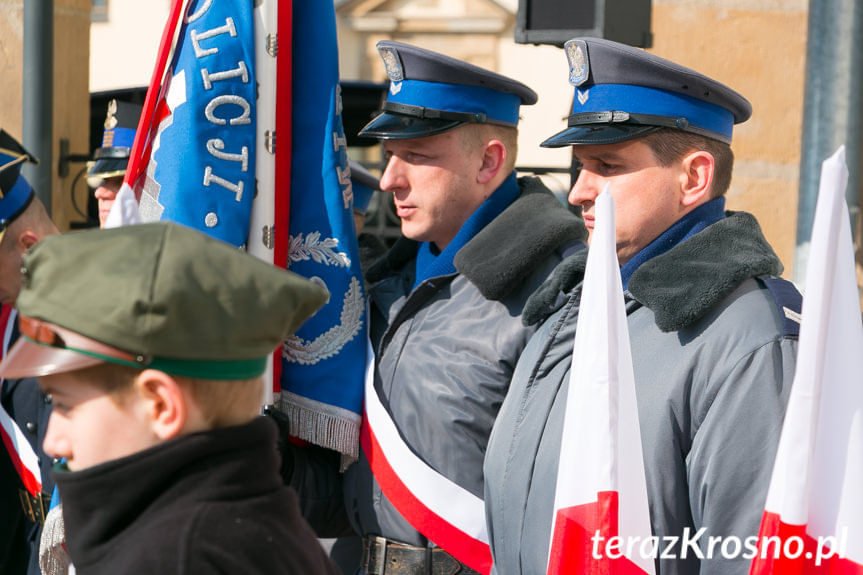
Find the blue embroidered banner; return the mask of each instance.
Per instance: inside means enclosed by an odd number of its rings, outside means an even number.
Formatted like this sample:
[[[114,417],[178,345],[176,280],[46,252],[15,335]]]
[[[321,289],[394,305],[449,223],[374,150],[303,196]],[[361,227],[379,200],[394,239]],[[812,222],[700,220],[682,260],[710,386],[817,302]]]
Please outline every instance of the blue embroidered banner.
[[[352,216],[352,192],[342,123],[334,3],[316,0],[293,2],[293,127],[288,269],[325,285],[331,294],[328,303],[299,329],[297,336],[284,343],[281,399],[280,405],[290,416],[293,434],[356,458],[366,355],[366,310],[356,236]]]
[[[190,226],[239,247],[245,245],[248,236],[250,212],[255,191],[255,123],[256,81],[254,71],[254,29],[251,0],[190,0],[154,117],[155,133],[150,143],[151,149],[139,207],[143,221],[170,220]]]

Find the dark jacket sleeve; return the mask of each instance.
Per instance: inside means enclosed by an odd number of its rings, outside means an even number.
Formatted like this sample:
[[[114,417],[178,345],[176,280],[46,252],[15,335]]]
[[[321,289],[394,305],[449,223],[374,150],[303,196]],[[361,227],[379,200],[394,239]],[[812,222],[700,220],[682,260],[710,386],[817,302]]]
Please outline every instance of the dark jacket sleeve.
[[[281,472],[284,482],[294,488],[298,495],[300,511],[304,519],[312,526],[318,537],[337,537],[355,535],[354,531],[350,524],[345,511],[342,482],[342,475],[340,471],[341,455],[335,451],[312,445],[297,445],[289,436],[289,422],[286,415],[276,409],[266,409],[265,414],[273,419],[279,427],[279,449],[282,459]]]

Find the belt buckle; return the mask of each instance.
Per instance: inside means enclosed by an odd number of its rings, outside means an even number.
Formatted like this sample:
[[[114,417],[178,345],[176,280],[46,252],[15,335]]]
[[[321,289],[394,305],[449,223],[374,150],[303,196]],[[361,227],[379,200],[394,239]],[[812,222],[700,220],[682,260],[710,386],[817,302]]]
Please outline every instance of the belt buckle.
[[[386,552],[388,540],[384,537],[375,535],[369,535],[364,538],[363,568],[366,575],[384,575],[386,566]]]
[[[34,496],[24,489],[19,489],[19,497],[23,511],[27,518],[33,523],[44,524],[50,503],[50,498],[41,492]]]

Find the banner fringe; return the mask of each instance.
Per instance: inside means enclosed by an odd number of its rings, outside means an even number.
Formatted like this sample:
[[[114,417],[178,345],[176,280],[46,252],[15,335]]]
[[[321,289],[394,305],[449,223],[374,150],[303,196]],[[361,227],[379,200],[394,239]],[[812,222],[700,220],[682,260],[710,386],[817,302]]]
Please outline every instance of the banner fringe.
[[[288,416],[290,424],[289,429],[291,435],[319,446],[335,450],[342,453],[341,472],[358,459],[359,451],[359,434],[361,419],[360,415],[346,410],[295,395],[282,390],[276,404],[278,409]]]

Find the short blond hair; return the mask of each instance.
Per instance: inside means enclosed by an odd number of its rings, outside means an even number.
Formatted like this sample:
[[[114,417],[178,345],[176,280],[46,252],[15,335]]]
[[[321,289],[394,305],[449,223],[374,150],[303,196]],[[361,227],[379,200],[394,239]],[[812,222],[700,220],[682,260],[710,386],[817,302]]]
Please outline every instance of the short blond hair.
[[[186,390],[200,411],[207,425],[212,429],[234,425],[239,417],[253,417],[260,412],[263,397],[263,382],[261,377],[238,380],[213,380],[170,375],[179,385]],[[69,374],[104,391],[117,405],[122,405],[141,370],[134,368],[106,362],[95,366],[76,371]]]
[[[483,146],[488,142],[492,140],[497,140],[501,141],[506,149],[507,153],[503,168],[506,173],[511,172],[515,166],[518,150],[518,133],[517,128],[492,124],[469,123],[462,127],[461,132],[462,138],[462,142],[466,150],[478,148]]]

